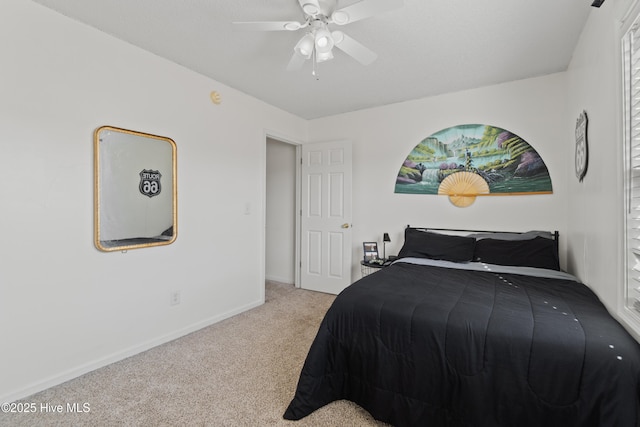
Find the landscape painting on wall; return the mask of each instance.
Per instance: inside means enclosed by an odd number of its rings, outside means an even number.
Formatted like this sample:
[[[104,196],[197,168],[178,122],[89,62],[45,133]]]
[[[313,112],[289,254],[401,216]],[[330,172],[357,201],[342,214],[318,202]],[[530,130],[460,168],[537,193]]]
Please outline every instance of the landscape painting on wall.
[[[397,176],[394,193],[417,194],[438,194],[451,196],[464,191],[466,196],[482,195],[531,194],[552,194],[552,182],[546,165],[535,149],[520,137],[504,129],[488,125],[472,124],[465,124],[441,130],[424,139],[412,150],[403,163]]]

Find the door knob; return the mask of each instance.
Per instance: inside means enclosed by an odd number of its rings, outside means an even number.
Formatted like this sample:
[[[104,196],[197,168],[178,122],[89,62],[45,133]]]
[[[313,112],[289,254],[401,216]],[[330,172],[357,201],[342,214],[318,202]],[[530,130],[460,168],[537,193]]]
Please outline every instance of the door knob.
[[[345,224],[342,224],[341,228],[346,229],[350,227],[351,226],[347,223],[343,223]]]

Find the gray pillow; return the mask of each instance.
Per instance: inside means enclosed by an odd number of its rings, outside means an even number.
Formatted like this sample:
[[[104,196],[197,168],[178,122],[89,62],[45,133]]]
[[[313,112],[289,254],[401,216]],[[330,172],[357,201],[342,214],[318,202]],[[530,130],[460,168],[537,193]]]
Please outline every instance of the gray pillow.
[[[473,237],[479,240],[480,239],[489,238],[499,240],[517,241],[518,240],[528,240],[533,239],[537,237],[541,237],[553,240],[554,236],[552,232],[546,231],[540,231],[534,230],[529,232],[519,233],[500,232],[494,233],[473,233],[468,235],[468,237]]]

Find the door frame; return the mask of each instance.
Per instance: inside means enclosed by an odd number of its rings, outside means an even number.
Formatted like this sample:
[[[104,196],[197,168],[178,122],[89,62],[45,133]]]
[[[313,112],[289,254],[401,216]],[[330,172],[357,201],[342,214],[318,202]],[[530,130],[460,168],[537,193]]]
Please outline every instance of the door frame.
[[[261,301],[265,302],[266,258],[266,202],[267,198],[266,185],[266,168],[267,170],[266,155],[267,139],[272,139],[277,141],[295,146],[295,153],[296,157],[295,164],[295,221],[294,228],[295,240],[294,249],[295,253],[294,258],[294,286],[301,289],[302,249],[302,226],[301,228],[302,217],[302,147],[305,143],[297,141],[272,131],[265,131],[263,136],[262,155],[262,184],[261,217],[260,234],[262,251],[259,262],[260,267]],[[352,265],[348,265],[349,271],[352,269]],[[343,141],[341,138],[335,141]],[[349,224],[351,228],[353,224]]]

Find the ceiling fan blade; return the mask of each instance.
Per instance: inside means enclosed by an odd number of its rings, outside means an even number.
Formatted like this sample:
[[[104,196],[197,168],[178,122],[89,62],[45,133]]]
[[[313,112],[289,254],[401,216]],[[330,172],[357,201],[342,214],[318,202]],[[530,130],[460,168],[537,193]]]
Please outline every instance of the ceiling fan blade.
[[[306,15],[315,16],[321,13],[322,12],[319,4],[318,0],[298,0],[301,8]]]
[[[257,22],[233,22],[234,26],[239,30],[256,31],[294,31],[307,26],[308,24],[307,22],[301,23],[294,21],[259,21]]]
[[[375,61],[377,57],[376,53],[340,31],[335,31],[331,34],[334,40],[335,46],[358,61],[359,62],[364,65],[368,65]]]
[[[294,51],[294,52],[288,64],[286,69],[289,71],[295,71],[301,69],[303,65],[306,60],[307,59],[303,56]]]
[[[332,22],[339,25],[343,25],[360,20],[368,18],[376,14],[396,9],[403,6],[403,0],[362,0],[362,1],[335,11],[333,13],[331,17]]]

